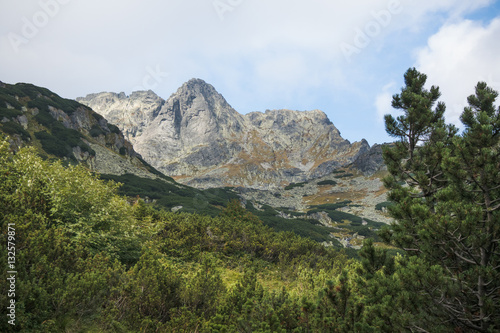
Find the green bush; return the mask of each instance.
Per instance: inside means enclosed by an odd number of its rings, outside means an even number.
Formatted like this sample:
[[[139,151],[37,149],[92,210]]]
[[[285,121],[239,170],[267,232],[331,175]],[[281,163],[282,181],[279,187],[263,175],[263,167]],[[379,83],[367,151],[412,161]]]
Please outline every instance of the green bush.
[[[38,87],[30,84],[22,84],[16,84],[15,87],[18,95],[27,96],[32,100],[28,103],[28,107],[32,108],[36,107],[40,110],[48,110],[49,105],[55,108],[62,110],[70,116],[78,107],[85,107],[74,100],[62,98],[56,94],[45,88]]]
[[[393,202],[387,201],[385,202],[383,202],[376,204],[375,209],[380,211],[384,209],[382,208],[387,208],[393,205]]]
[[[3,101],[3,104],[0,103],[0,107],[7,108],[7,105],[9,105],[13,107],[13,108],[17,110],[21,110],[22,106],[22,105],[14,96],[10,94],[9,89],[0,88],[0,101]]]
[[[351,173],[345,173],[341,174],[333,177],[338,179],[350,177],[354,175]]]
[[[67,157],[71,159],[74,159],[72,148],[77,146],[81,148],[82,151],[87,152],[94,157],[96,152],[92,150],[89,145],[82,141],[82,134],[73,129],[64,127],[62,123],[52,117],[48,110],[41,109],[35,118],[40,124],[47,128],[51,132],[40,131],[34,134],[41,141],[42,147],[47,153],[52,154],[58,157]]]
[[[335,210],[340,208],[345,207],[352,203],[352,201],[348,200],[343,200],[345,201],[340,201],[336,203],[323,204],[310,206],[311,210],[308,212],[317,212],[322,211]]]
[[[174,182],[173,178],[167,176],[157,170],[148,163],[139,155],[137,156],[136,156],[141,162],[145,167],[146,165],[147,170],[162,179],[172,182]]]
[[[20,115],[22,115],[22,112],[18,110],[14,109],[10,109],[2,107],[0,107],[0,122],[4,117],[9,118],[14,118]],[[0,95],[0,99],[1,101],[1,97]]]
[[[336,184],[338,183],[333,180],[324,180],[319,182],[318,181],[317,185],[338,185]]]
[[[323,226],[324,225],[318,224],[316,220],[302,219],[285,219],[278,217],[268,217],[264,219],[265,226],[266,225],[277,231],[287,232],[291,232],[302,237],[308,238],[318,242],[330,241],[335,240],[330,237],[330,233],[334,230],[332,228]]]
[[[235,194],[229,196],[229,192],[223,189],[213,189],[202,191],[179,184],[172,180],[164,179],[155,179],[143,178],[130,174],[121,175],[121,176],[102,174],[101,178],[107,180],[123,183],[119,190],[120,194],[130,197],[137,197],[154,199],[157,205],[169,210],[174,207],[179,206],[183,207],[182,211],[195,213],[206,214],[211,216],[215,216],[219,214],[220,210],[213,206],[225,206],[229,200],[235,196]]]
[[[58,157],[66,157],[71,159],[76,160],[72,153],[71,147],[66,144],[49,133],[44,131],[34,133],[35,137],[39,140],[42,145],[42,147],[46,153],[54,155]]]
[[[266,225],[277,231],[288,231],[300,236],[305,237],[320,242],[333,240],[330,235],[332,228],[326,227],[317,223],[318,221],[311,219],[303,219],[299,218],[287,219],[277,216],[279,211],[268,205],[262,205],[262,211],[254,208],[252,204],[247,204],[247,209],[259,218]],[[284,212],[289,213],[293,216],[304,215],[301,213],[293,212],[285,209]]]
[[[285,190],[290,190],[297,187],[304,187],[305,184],[307,184],[307,182],[303,182],[301,183],[290,183],[287,187],[286,185]]]
[[[54,126],[53,133],[49,133],[45,131],[36,132],[35,137],[40,141],[45,152],[60,157],[65,157],[76,160],[73,154],[73,147],[80,147],[82,151],[86,152],[95,157],[95,151],[91,149],[88,145],[81,140],[81,134],[76,130],[64,128],[59,122],[59,126]]]
[[[97,125],[93,125],[89,132],[89,134],[93,137],[97,137],[101,135],[105,135],[105,133],[100,126],[96,124]]]
[[[9,135],[14,135],[16,134],[21,136],[22,140],[29,141],[31,138],[30,134],[19,124],[18,123],[13,121],[11,121],[4,123],[0,123],[2,131],[5,133]]]
[[[51,129],[58,121],[54,118],[53,118],[49,112],[49,111],[43,109],[39,109],[39,113],[35,116],[35,120],[42,125],[49,129]]]
[[[108,122],[108,127],[111,132],[116,134],[120,134],[121,133],[120,129],[116,126],[112,124],[109,124]]]
[[[102,121],[100,120],[104,119],[104,117],[96,112],[93,112],[91,113],[93,118],[98,121]]]

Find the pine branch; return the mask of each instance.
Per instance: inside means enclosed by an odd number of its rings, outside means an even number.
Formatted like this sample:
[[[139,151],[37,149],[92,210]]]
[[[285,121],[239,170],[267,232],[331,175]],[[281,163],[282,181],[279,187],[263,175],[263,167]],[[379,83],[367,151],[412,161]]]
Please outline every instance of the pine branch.
[[[431,332],[429,331],[428,331],[418,326],[414,325],[412,325],[412,329],[413,328],[417,330],[414,332],[429,333]],[[412,331],[413,333],[413,330]]]

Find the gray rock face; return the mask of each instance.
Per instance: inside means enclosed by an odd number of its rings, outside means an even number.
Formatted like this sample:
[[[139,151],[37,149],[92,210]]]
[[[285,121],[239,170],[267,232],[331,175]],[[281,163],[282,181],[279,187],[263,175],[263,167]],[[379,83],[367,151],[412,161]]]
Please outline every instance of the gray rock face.
[[[119,94],[106,92],[88,95],[84,98],[77,98],[77,101],[88,106],[101,115],[110,123],[119,125],[120,128],[126,139],[134,145],[136,137],[140,137],[143,132],[155,117],[163,105],[165,101],[151,91],[134,92],[128,97],[123,93]]]
[[[354,161],[353,166],[365,174],[372,174],[380,170],[384,170],[388,169],[385,166],[382,153],[382,149],[383,145],[375,144],[368,150],[363,153]]]
[[[264,189],[274,188],[290,182],[297,182],[324,176],[339,167],[353,163],[360,155],[369,151],[369,144],[364,140],[352,144],[341,137],[339,132],[321,110],[307,111],[275,110],[241,115],[210,85],[199,79],[192,79],[182,86],[165,101],[150,91],[132,93],[129,97],[122,94],[106,93],[92,94],[77,100],[91,108],[119,127],[137,151],[152,166],[186,184],[201,188],[220,186],[242,186]]]

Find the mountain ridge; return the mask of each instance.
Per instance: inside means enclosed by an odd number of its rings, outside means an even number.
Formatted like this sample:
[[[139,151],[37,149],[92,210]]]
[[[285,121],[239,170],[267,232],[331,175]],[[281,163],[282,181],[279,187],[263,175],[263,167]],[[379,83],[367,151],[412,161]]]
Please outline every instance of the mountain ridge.
[[[200,79],[191,79],[182,85],[166,101],[151,91],[131,93],[128,97],[122,93],[103,93],[91,94],[76,99],[93,109],[118,126],[146,161],[162,172],[185,184],[200,188],[227,186],[242,186],[265,189],[318,178],[338,168],[354,163],[358,157],[368,153],[371,148],[365,139],[352,143],[342,138],[339,131],[323,111],[267,110],[263,112],[255,111],[243,115],[237,112],[213,86]]]

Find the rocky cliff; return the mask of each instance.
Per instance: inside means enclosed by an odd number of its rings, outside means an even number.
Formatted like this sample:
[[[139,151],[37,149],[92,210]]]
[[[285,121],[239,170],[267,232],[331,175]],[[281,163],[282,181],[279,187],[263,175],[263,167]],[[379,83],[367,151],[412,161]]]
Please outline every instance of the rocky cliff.
[[[359,155],[357,159],[354,161],[352,166],[366,175],[369,175],[381,170],[387,171],[383,158],[383,146],[390,145],[390,143],[386,143],[381,145],[379,144],[375,144],[367,151]]]
[[[227,186],[241,186],[266,189],[294,182],[299,182],[323,176],[342,166],[351,164],[371,149],[365,140],[352,143],[342,138],[338,130],[321,110],[309,111],[274,110],[263,112],[254,112],[244,115],[240,114],[210,85],[199,79],[192,79],[184,84],[165,101],[152,92],[135,92],[130,95],[109,93],[92,94],[76,100],[90,107],[111,122],[116,124],[147,162],[162,172],[175,178],[179,181],[200,188]]]

